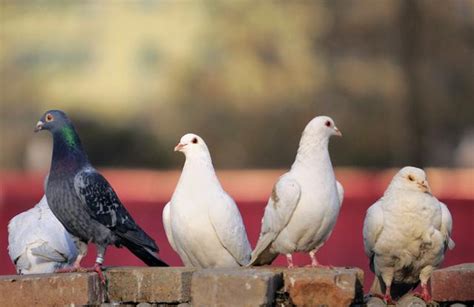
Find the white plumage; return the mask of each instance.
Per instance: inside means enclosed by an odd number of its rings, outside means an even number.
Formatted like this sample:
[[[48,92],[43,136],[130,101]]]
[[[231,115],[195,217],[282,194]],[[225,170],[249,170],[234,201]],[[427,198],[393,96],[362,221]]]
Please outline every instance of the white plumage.
[[[175,150],[184,152],[186,159],[182,173],[171,200],[165,207],[163,213],[163,222],[168,240],[173,248],[179,255],[185,265],[202,268],[219,267],[235,267],[245,265],[250,261],[251,249],[240,213],[234,201],[222,188],[214,170],[208,149],[203,139],[194,134],[186,134],[181,139]]]
[[[265,209],[260,236],[257,245],[252,254],[251,265],[260,265],[269,264],[280,254],[286,254],[289,266],[293,266],[291,253],[299,251],[309,252],[313,266],[320,266],[315,257],[315,253],[328,239],[335,225],[343,199],[343,189],[341,184],[336,180],[328,150],[329,138],[334,135],[342,136],[331,118],[324,116],[318,116],[309,122],[303,132],[295,160],[289,172],[280,177],[275,185],[271,196]]]
[[[392,296],[399,297],[412,288],[416,287],[420,280],[423,291],[421,295],[426,301],[430,299],[427,287],[427,282],[433,270],[441,264],[446,250],[454,248],[454,243],[451,238],[452,220],[451,215],[445,204],[437,200],[431,193],[424,170],[413,167],[403,167],[394,177],[381,199],[371,206],[368,210],[365,218],[363,232],[365,251],[371,262],[371,268],[378,278],[372,291],[380,287],[378,291],[385,292],[385,299],[391,302]]]
[[[18,274],[26,274],[51,273],[58,269],[68,266],[74,262],[78,254],[73,238],[66,230],[53,214],[48,206],[45,195],[35,207],[19,214],[10,220],[8,227],[8,238],[9,244],[8,249],[11,260],[14,262]]]

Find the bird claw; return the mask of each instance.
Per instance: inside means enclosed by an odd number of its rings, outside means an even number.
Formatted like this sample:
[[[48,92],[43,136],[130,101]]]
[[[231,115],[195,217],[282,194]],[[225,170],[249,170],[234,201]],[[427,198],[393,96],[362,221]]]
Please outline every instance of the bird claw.
[[[103,274],[101,265],[97,263],[95,263],[93,269],[98,275],[100,280],[101,280],[102,284],[104,285],[106,284],[106,280]]]
[[[395,303],[390,295],[385,294],[385,295],[375,293],[371,293],[370,296],[379,298],[384,301],[387,305],[394,305]]]
[[[70,273],[77,272],[82,273],[91,272],[95,272],[98,274],[99,278],[101,281],[101,283],[105,285],[106,281],[106,280],[102,271],[102,268],[100,264],[96,263],[93,267],[89,268],[86,268],[78,266],[73,266],[65,268],[63,268],[55,270],[55,273]]]

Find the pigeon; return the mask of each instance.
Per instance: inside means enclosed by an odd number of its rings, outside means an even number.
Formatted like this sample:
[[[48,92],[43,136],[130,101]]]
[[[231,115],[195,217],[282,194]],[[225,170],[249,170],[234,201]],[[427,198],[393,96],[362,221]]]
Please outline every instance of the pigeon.
[[[163,222],[167,237],[172,247],[179,255],[185,266],[203,268],[216,268],[244,266],[248,264],[251,254],[251,249],[241,215],[234,201],[222,188],[213,167],[209,151],[203,139],[195,134],[186,134],[180,140],[179,144],[175,147],[175,151],[183,152],[186,158],[181,176],[170,201],[165,207],[163,213]]]
[[[65,113],[59,110],[50,110],[45,113],[36,125],[35,131],[46,130],[50,131],[53,137],[53,153],[46,194],[51,211],[71,234],[79,238],[80,245],[84,246],[91,242],[97,246],[97,256],[93,270],[97,272],[102,281],[105,282],[101,269],[104,260],[104,256],[107,246],[112,244],[118,247],[125,246],[136,256],[149,266],[168,266],[157,257],[158,248],[154,240],[138,226],[121,202],[112,187],[102,175],[92,167],[85,152],[82,147],[79,137],[72,123]],[[76,271],[81,268],[77,266],[70,269]]]
[[[47,202],[45,194],[40,201],[32,208],[13,217],[8,224],[8,240],[9,244],[8,249],[10,257],[15,265],[18,274],[29,274],[52,273],[56,270],[69,266],[75,261],[78,255],[78,251],[74,242],[74,238],[68,233],[64,227],[57,219],[51,211]]]
[[[451,238],[452,224],[452,217],[446,205],[439,201],[432,195],[425,172],[421,169],[413,167],[403,167],[393,178],[383,196],[367,210],[363,230],[365,252],[370,260],[370,267],[376,276],[371,292],[377,292],[385,293],[382,297],[387,303],[391,303],[393,298],[398,298],[417,286],[421,282],[422,292],[419,296],[426,301],[432,300],[427,288],[427,282],[435,268],[439,266],[443,260],[446,250],[454,248],[454,242]]]
[[[303,132],[295,160],[290,170],[279,178],[274,187],[265,210],[260,236],[251,258],[250,265],[256,266],[270,264],[280,254],[286,254],[289,269],[293,267],[292,252],[309,252],[312,267],[325,267],[317,261],[315,253],[328,239],[335,225],[343,201],[343,186],[336,180],[328,150],[329,138],[334,135],[343,136],[330,117],[324,116],[317,116],[308,123]]]

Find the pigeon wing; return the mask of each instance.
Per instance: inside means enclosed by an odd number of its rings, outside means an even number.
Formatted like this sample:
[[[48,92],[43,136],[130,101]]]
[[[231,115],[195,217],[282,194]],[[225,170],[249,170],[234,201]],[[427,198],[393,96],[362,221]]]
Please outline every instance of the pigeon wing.
[[[131,216],[124,207],[113,189],[105,178],[93,168],[88,168],[78,173],[75,177],[74,184],[77,195],[87,207],[91,217],[114,232],[118,236],[128,240],[138,245],[146,247],[153,251],[159,250],[153,240],[140,229]]]
[[[338,195],[339,201],[339,206],[342,206],[342,204],[344,196],[344,189],[342,185],[339,181],[336,181]]]
[[[452,225],[452,217],[447,207],[444,203],[440,202],[441,211],[442,215],[441,224],[441,228],[440,230],[443,235],[445,238],[445,244],[446,248],[453,249],[455,246],[455,242],[451,239]]]
[[[44,243],[36,247],[31,249],[32,254],[39,257],[44,259],[45,261],[62,262],[66,262],[68,261],[68,257],[61,253],[57,250],[49,246],[47,242],[44,242]]]
[[[240,213],[234,201],[227,193],[224,192],[220,194],[220,198],[214,207],[210,204],[208,212],[209,217],[216,234],[224,248],[226,248],[229,252],[240,265],[247,265],[250,259],[251,249]]]
[[[169,201],[165,206],[163,210],[162,218],[165,231],[167,238],[174,251],[177,252],[177,249],[174,240],[171,228],[170,215],[170,207],[171,205]]]
[[[371,260],[374,254],[373,250],[378,239],[383,229],[384,218],[382,204],[381,200],[379,200],[368,209],[364,222],[363,228],[363,232],[364,248],[366,254]]]
[[[279,179],[274,186],[271,196],[265,209],[264,216],[262,220],[262,227],[260,236],[256,247],[252,253],[251,265],[269,264],[276,257],[269,254],[267,258],[264,254],[268,254],[268,249],[279,234],[289,222],[298,203],[301,195],[301,188],[297,181],[290,177],[288,173],[279,178]]]

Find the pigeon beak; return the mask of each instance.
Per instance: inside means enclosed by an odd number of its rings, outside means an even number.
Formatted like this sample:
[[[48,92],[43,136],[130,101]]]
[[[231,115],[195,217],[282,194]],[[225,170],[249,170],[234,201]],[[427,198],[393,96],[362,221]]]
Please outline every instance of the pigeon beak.
[[[431,194],[431,189],[427,181],[423,181],[422,183],[418,183],[419,188],[425,193]]]
[[[342,137],[342,134],[340,130],[335,126],[334,127],[335,135],[340,136],[338,137]]]
[[[43,128],[44,122],[40,121],[38,121],[34,130],[34,132],[37,132],[42,130]]]
[[[181,149],[185,147],[185,145],[180,143],[179,143],[175,146],[174,150],[175,152],[177,151],[181,151]]]

